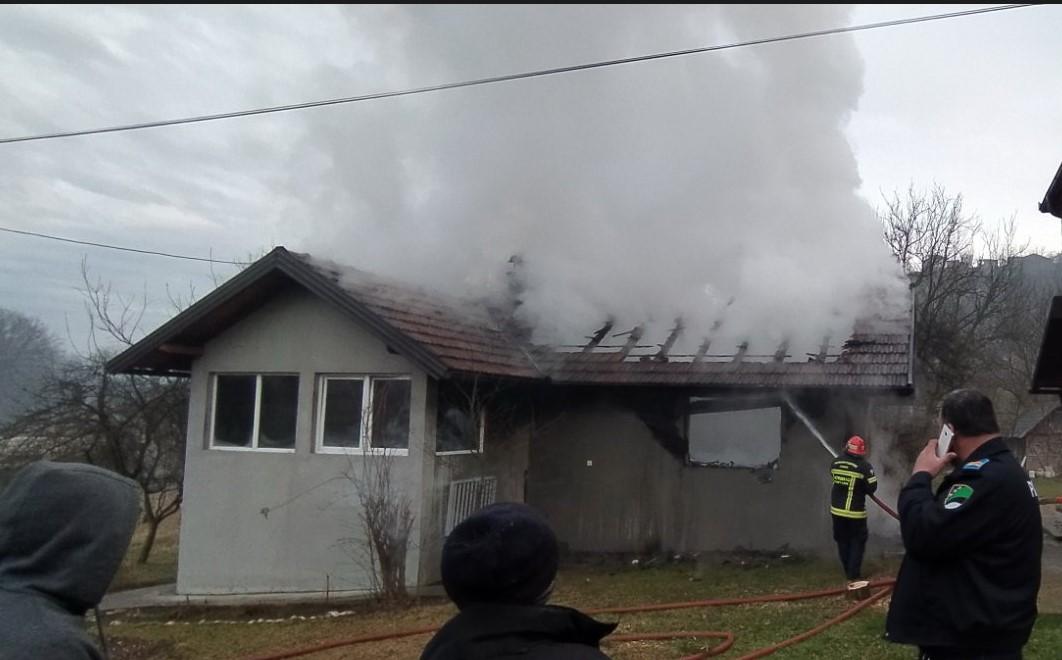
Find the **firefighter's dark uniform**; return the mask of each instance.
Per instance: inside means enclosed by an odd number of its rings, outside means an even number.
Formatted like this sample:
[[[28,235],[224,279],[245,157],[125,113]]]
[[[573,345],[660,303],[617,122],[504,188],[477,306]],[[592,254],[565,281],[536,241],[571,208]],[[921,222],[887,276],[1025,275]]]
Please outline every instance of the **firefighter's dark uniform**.
[[[838,547],[839,556],[846,576],[849,580],[859,579],[868,534],[867,525],[866,496],[875,492],[877,487],[877,478],[870,464],[863,458],[846,452],[831,463],[832,490],[830,511],[833,521],[833,535]]]
[[[920,646],[924,658],[1000,659],[1019,658],[1036,619],[1041,567],[1042,532],[1038,498],[1022,467],[1000,437],[983,444],[945,478],[934,495],[929,472],[913,474],[901,492],[898,505],[905,552],[886,622],[887,640]]]

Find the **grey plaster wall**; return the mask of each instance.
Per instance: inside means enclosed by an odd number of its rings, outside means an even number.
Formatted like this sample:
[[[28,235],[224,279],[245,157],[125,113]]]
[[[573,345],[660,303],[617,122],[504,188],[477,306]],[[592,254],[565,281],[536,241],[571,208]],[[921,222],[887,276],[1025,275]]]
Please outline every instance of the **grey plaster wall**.
[[[434,462],[433,487],[427,490],[431,497],[430,514],[425,516],[425,526],[422,536],[424,543],[422,549],[422,580],[429,584],[441,581],[439,566],[444,535],[450,484],[452,481],[473,478],[494,477],[497,483],[496,501],[525,501],[525,479],[529,464],[530,426],[523,426],[516,429],[500,428],[498,424],[491,424],[491,414],[488,407],[483,452],[474,454],[436,455]]]
[[[322,373],[409,374],[412,379],[409,455],[393,457],[394,479],[411,496],[415,521],[413,548],[407,560],[407,582],[414,586],[420,578],[419,546],[424,502],[422,482],[431,490],[433,452],[425,445],[428,429],[427,376],[332,306],[305,292],[292,292],[276,299],[208,343],[203,356],[193,364],[177,586],[181,594],[210,594],[365,589],[370,584],[362,562],[352,558],[340,540],[362,538],[353,486],[342,474],[379,458],[313,453],[316,376]],[[211,377],[212,372],[298,372],[300,379],[296,445],[294,454],[207,449]]]
[[[828,508],[830,457],[799,421],[783,415],[781,453],[776,471],[689,466],[665,450],[635,414],[611,403],[605,397],[565,412],[562,417],[532,436],[527,500],[547,513],[560,538],[573,551],[602,552],[649,552],[660,550],[687,552],[736,549],[776,550],[782,548],[831,557],[834,552]],[[860,424],[859,416],[866,406],[837,403],[814,418],[823,433],[841,443],[849,427]]]

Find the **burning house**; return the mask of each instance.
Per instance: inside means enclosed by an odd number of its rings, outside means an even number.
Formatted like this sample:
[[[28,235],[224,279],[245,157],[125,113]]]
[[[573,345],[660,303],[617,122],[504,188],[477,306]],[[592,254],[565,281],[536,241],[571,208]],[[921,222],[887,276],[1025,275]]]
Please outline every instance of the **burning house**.
[[[111,372],[189,377],[191,388],[178,583],[181,594],[204,594],[365,589],[370,579],[346,541],[362,539],[360,503],[350,479],[385,460],[413,516],[404,578],[411,587],[437,581],[440,546],[448,530],[478,507],[495,500],[523,500],[543,510],[566,548],[573,552],[692,552],[738,548],[830,552],[827,456],[794,410],[801,410],[836,449],[854,432],[866,436],[880,452],[890,438],[879,420],[912,389],[911,333],[908,321],[858,326],[850,337],[825,339],[815,352],[797,352],[784,344],[762,353],[709,336],[696,338],[696,351],[680,354],[681,321],[670,325],[658,338],[640,327],[588,327],[586,341],[568,346],[541,345],[500,309],[399,284],[277,248],[108,363]]]

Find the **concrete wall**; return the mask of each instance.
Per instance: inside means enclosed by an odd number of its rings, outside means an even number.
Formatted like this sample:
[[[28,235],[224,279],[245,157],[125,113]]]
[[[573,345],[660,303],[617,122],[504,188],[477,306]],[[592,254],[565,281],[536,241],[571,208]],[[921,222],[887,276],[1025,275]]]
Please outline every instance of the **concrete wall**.
[[[483,453],[435,456],[432,487],[426,491],[431,498],[430,515],[426,512],[423,535],[422,562],[422,581],[427,584],[438,583],[441,579],[439,568],[446,520],[450,482],[457,480],[487,477],[494,477],[497,482],[496,501],[509,501],[522,502],[525,498],[525,479],[529,464],[530,425],[512,429],[503,424],[492,423],[491,411],[488,406]],[[434,411],[433,397],[429,395],[429,408]]]
[[[783,547],[812,554],[832,556],[834,552],[828,508],[828,469],[831,459],[805,427],[791,415],[783,415],[781,452],[777,469],[757,470],[691,466],[665,450],[637,415],[602,396],[569,410],[532,437],[527,501],[545,511],[563,543],[572,551],[599,552],[689,552],[736,549],[776,550]],[[859,425],[862,406],[848,403],[829,405],[815,415],[814,422],[839,447],[852,427]]]
[[[409,492],[416,521],[413,533],[414,546],[407,560],[407,583],[417,584],[421,565],[418,554],[424,498],[421,483],[430,491],[434,467],[428,433],[427,376],[336,309],[304,291],[281,295],[210,342],[193,366],[177,590],[183,594],[205,594],[304,591],[363,589],[369,584],[362,562],[351,557],[341,540],[362,538],[353,485],[341,475],[379,458],[313,453],[313,438],[317,373],[409,374],[412,378],[409,455],[393,457],[394,481]],[[295,453],[211,450],[207,448],[211,373],[232,371],[299,373],[300,379]]]

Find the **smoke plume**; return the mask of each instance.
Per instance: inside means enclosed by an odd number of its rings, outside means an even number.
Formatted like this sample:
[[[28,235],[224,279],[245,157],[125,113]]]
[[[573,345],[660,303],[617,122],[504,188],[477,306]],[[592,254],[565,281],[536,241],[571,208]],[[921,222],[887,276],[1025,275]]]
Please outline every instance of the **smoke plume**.
[[[783,339],[795,346],[817,347],[823,337],[846,338],[856,317],[903,315],[906,293],[868,203],[858,196],[859,171],[843,130],[862,93],[862,62],[851,37],[841,35],[731,50],[313,111],[303,115],[304,133],[288,147],[292,164],[288,217],[305,220],[303,250],[361,268],[467,296],[503,293],[512,255],[520,255],[523,289],[519,314],[534,326],[540,341],[578,342],[612,316],[618,331],[643,323],[663,334],[681,317],[686,328],[682,349],[693,350],[718,320],[728,343],[751,340],[750,352],[772,352]],[[561,6],[348,8],[346,16],[366,64],[334,74],[338,87],[369,91],[402,88],[800,32],[848,23],[847,9],[830,6]]]

